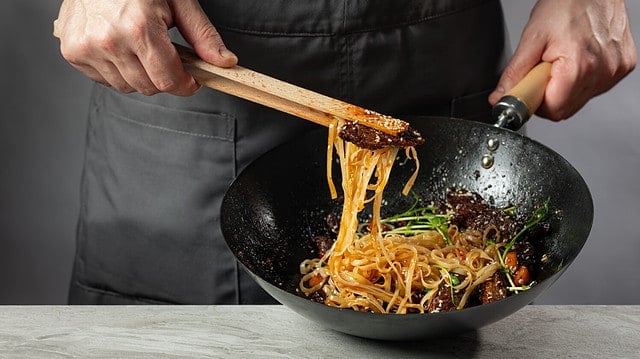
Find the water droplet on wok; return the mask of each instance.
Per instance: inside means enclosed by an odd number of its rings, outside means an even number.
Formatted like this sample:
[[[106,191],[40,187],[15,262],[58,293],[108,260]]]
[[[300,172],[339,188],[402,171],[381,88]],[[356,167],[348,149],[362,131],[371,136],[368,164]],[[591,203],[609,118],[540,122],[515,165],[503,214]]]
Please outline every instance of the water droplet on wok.
[[[487,146],[488,150],[493,151],[497,150],[499,146],[499,140],[498,140],[494,138],[490,138],[487,142]]]
[[[484,154],[481,161],[482,168],[488,169],[492,167],[494,163],[494,159],[493,155],[489,154]]]

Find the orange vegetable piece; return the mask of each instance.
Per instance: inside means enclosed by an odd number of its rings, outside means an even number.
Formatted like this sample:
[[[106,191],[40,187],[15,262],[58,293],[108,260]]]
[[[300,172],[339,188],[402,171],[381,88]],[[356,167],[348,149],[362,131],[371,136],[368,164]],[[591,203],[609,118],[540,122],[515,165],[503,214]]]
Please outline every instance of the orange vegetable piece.
[[[505,260],[505,265],[510,268],[513,269],[515,269],[517,267],[518,263],[517,256],[515,251],[511,251],[507,253],[504,260]]]
[[[318,274],[309,279],[308,283],[309,287],[313,287],[319,284],[323,281],[323,279],[322,275]]]
[[[520,266],[516,272],[514,276],[514,280],[515,284],[520,286],[528,284],[531,280],[530,273],[527,267],[523,266]]]

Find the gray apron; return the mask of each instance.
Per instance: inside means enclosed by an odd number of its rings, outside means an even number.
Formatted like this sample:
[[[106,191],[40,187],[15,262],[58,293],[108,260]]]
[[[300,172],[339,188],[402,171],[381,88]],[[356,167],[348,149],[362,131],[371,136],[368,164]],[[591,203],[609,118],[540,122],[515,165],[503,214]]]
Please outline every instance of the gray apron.
[[[77,233],[77,247],[69,299],[70,303],[121,304],[152,303],[225,304],[274,302],[250,278],[235,260],[225,244],[219,226],[219,207],[226,188],[240,171],[260,154],[317,126],[296,118],[208,89],[203,89],[192,97],[125,95],[97,84],[92,94],[81,193],[81,210]],[[435,0],[375,1],[331,0],[308,1],[272,0],[214,0],[201,2],[229,48],[237,54],[242,65],[313,90],[382,112],[399,116],[418,115],[437,115],[477,119],[488,118],[490,110],[487,99],[505,64],[505,33],[500,2],[495,0]]]

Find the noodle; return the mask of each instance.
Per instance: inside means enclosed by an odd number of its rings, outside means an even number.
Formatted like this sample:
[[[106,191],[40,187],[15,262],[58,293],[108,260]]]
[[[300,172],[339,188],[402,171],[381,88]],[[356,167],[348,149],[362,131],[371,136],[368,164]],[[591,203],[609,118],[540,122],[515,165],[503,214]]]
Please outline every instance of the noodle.
[[[466,229],[462,231],[455,225],[449,225],[443,233],[434,229],[407,236],[388,230],[391,225],[384,223],[384,229],[380,213],[383,193],[399,150],[396,146],[373,150],[361,148],[340,138],[335,132],[343,124],[336,121],[329,128],[329,140],[327,150],[327,177],[332,198],[337,197],[331,176],[331,163],[334,149],[341,167],[344,199],[339,231],[332,247],[322,257],[303,261],[300,266],[301,273],[300,288],[307,296],[320,291],[325,304],[341,308],[384,313],[435,312],[448,309],[442,307],[440,298],[446,293],[457,310],[467,305],[474,290],[502,268],[499,248],[506,245],[497,241],[500,231],[493,226],[482,231]],[[406,157],[415,161],[416,169],[402,191],[406,196],[416,179],[419,165],[415,148],[407,147],[405,151]],[[372,201],[372,218],[367,227],[358,223],[358,213]]]

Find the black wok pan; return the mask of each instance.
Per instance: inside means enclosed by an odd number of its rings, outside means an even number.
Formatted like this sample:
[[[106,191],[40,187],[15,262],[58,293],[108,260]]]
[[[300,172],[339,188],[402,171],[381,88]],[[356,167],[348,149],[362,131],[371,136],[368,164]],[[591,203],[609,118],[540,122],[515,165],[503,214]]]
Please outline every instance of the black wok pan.
[[[505,317],[531,302],[555,281],[576,257],[587,239],[593,221],[593,207],[591,194],[580,174],[561,156],[543,145],[512,131],[484,124],[449,118],[422,118],[411,120],[411,125],[421,131],[427,142],[417,148],[421,165],[419,176],[413,189],[421,198],[437,200],[442,199],[447,188],[456,187],[477,192],[496,206],[519,204],[527,211],[549,198],[551,206],[560,215],[551,222],[552,233],[542,246],[549,259],[545,268],[540,269],[536,285],[529,290],[494,303],[451,312],[427,314],[387,315],[342,310],[309,301],[298,291],[299,265],[303,259],[317,257],[311,237],[327,232],[324,219],[328,212],[340,213],[340,204],[330,199],[325,173],[326,130],[315,132],[268,152],[244,170],[231,186],[223,200],[221,223],[224,236],[230,249],[264,289],[277,300],[305,317],[335,330],[362,337],[391,340],[413,340],[457,333],[481,327]],[[396,163],[383,197],[390,203],[383,207],[383,216],[397,213],[409,207],[413,199],[401,195],[400,190],[413,171],[413,165],[409,162],[403,165]],[[490,153],[494,156],[494,164],[488,170],[481,165],[481,158]],[[498,148],[491,152],[487,144],[490,139],[498,142]],[[339,184],[339,171],[336,167],[333,179]]]
[[[417,148],[422,168],[413,189],[423,200],[442,201],[448,188],[461,188],[479,193],[493,205],[500,207],[516,204],[528,212],[547,199],[557,212],[551,223],[552,234],[536,249],[548,257],[543,268],[537,268],[536,285],[529,290],[493,303],[452,312],[425,314],[389,315],[358,312],[333,308],[308,300],[298,291],[299,265],[304,259],[318,257],[311,237],[328,233],[325,221],[327,213],[340,213],[340,204],[330,199],[325,175],[326,131],[315,132],[269,152],[247,167],[234,182],[223,200],[221,216],[222,230],[228,245],[237,258],[250,272],[259,284],[277,300],[310,319],[341,332],[369,338],[393,340],[413,340],[452,334],[481,327],[505,317],[531,302],[555,281],[576,257],[587,239],[593,220],[593,207],[591,195],[583,179],[569,163],[551,149],[508,129],[518,129],[540,105],[550,73],[551,64],[540,63],[494,107],[496,126],[448,118],[423,118],[411,120],[411,125],[422,133],[427,142]],[[408,208],[413,200],[399,193],[414,169],[413,163],[396,163],[384,196],[387,204],[382,208],[383,216],[396,214]],[[336,164],[333,171],[335,182],[339,183],[339,170]]]

